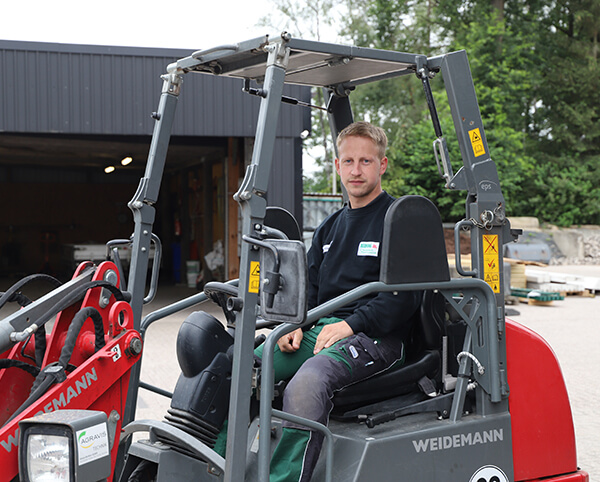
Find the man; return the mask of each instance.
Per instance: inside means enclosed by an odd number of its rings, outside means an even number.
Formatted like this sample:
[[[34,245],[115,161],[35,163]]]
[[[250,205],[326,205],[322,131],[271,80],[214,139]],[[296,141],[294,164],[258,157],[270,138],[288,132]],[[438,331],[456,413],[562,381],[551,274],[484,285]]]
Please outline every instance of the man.
[[[275,351],[275,380],[291,379],[284,392],[283,411],[326,424],[333,405],[331,400],[335,391],[385,370],[404,357],[403,342],[411,329],[409,321],[419,305],[420,294],[412,292],[381,293],[360,299],[320,320],[310,329],[299,329],[281,338]],[[381,177],[387,169],[388,161],[385,155],[387,138],[383,130],[366,122],[356,122],[345,128],[337,138],[338,156],[335,160],[336,169],[348,194],[348,204],[327,218],[316,231],[308,255],[309,277],[309,309],[317,306],[365,283],[379,280],[381,244],[385,213],[395,199],[382,190]],[[271,464],[271,481],[310,481],[323,441],[323,436],[300,425],[285,422],[282,437],[275,451]],[[256,355],[262,356],[262,347],[258,347]]]

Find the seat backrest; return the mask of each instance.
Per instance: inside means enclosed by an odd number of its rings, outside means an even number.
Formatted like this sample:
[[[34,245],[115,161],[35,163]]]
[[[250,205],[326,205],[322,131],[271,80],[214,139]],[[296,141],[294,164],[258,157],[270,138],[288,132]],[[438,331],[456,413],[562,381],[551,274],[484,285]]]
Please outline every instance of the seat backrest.
[[[409,343],[407,343],[408,359],[409,362],[412,355],[418,355],[424,351],[441,351],[441,342],[442,338],[445,334],[445,315],[446,303],[444,297],[438,292],[428,290],[423,293],[421,305],[416,315]]]
[[[382,257],[380,275],[380,281],[389,284],[399,284],[423,282],[450,281],[450,276],[441,217],[435,205],[428,199],[422,196],[409,195],[397,199],[388,209],[384,222],[384,229],[382,243]]]

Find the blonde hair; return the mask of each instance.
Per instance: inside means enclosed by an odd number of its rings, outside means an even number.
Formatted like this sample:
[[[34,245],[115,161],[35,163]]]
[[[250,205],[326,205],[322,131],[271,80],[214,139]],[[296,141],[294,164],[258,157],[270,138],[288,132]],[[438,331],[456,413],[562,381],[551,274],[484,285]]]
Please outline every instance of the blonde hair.
[[[336,144],[339,152],[342,141],[350,136],[365,137],[371,139],[376,144],[381,159],[385,156],[388,140],[385,132],[383,129],[368,122],[362,121],[358,121],[349,125],[340,132],[336,140]]]

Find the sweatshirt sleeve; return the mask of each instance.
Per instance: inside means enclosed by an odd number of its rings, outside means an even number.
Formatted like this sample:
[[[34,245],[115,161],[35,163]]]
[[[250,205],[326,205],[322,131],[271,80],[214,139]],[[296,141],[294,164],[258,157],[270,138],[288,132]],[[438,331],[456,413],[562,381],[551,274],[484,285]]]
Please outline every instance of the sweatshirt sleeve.
[[[313,238],[311,246],[307,254],[308,274],[308,309],[310,310],[318,305],[318,279],[320,267],[323,258],[322,249],[322,243],[320,234],[320,230],[317,230]]]
[[[383,337],[392,333],[401,335],[404,339],[409,335],[412,318],[419,307],[422,296],[422,291],[405,291],[396,293],[384,292],[378,294],[367,303],[356,309],[353,314],[349,315],[345,320],[355,333],[362,332],[371,338]]]

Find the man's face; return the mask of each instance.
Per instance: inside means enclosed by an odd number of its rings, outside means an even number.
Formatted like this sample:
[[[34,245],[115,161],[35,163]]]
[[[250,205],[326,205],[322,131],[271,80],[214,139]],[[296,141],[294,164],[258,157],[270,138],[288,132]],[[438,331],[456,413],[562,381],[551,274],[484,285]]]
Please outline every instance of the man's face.
[[[370,139],[366,137],[351,136],[344,139],[339,147],[339,157],[335,159],[335,166],[343,184],[347,191],[352,208],[357,208],[365,206],[373,200],[382,192],[381,185],[381,177],[386,170],[388,161],[386,157],[380,159],[377,145]]]

